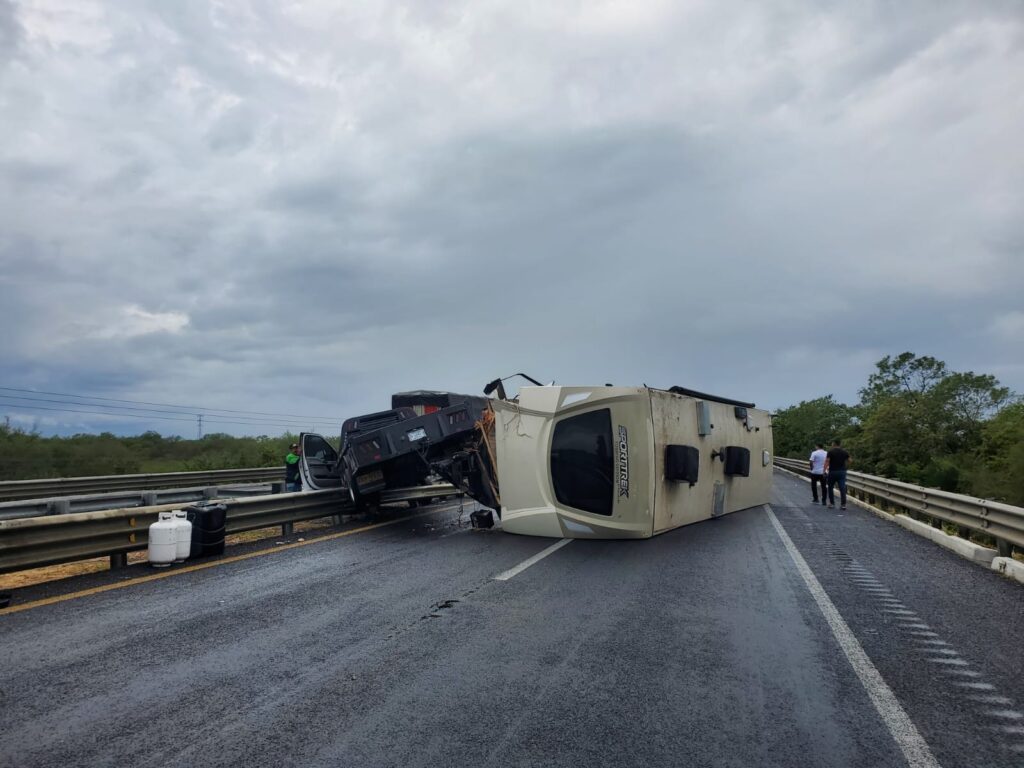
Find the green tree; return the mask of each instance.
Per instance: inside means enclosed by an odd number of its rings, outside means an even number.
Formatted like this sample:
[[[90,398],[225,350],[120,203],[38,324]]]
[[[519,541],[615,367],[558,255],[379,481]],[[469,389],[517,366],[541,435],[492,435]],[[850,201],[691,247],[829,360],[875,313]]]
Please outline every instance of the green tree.
[[[775,448],[780,455],[803,456],[812,443],[841,436],[853,456],[855,469],[929,486],[1024,504],[1024,403],[992,375],[952,371],[942,360],[907,352],[880,359],[860,392],[860,403],[852,407],[837,403],[830,395],[780,410],[774,420]]]
[[[135,436],[122,437],[107,433],[45,438],[34,432],[12,427],[8,419],[0,422],[0,480],[11,480],[150,472],[164,472],[190,470],[208,470],[281,465],[290,443],[297,441],[297,435],[287,433],[278,437],[235,437],[224,434],[210,434],[199,440],[187,440],[176,436],[164,437],[152,431]]]
[[[876,371],[870,375],[866,386],[859,391],[861,400],[860,405],[868,413],[885,400],[904,394],[912,401],[928,392],[939,382],[949,374],[945,363],[929,356],[919,357],[910,352],[905,352],[895,357],[886,356],[876,363]]]
[[[985,424],[982,430],[980,446],[977,452],[978,463],[971,477],[973,493],[983,497],[1001,500],[1011,504],[1024,505],[1024,403],[1018,400],[1007,405]]]
[[[931,423],[935,438],[945,453],[956,453],[976,450],[980,446],[982,431],[985,421],[995,415],[1010,399],[1010,389],[1000,386],[995,376],[966,373],[950,373],[933,385],[925,398],[925,415]]]
[[[855,409],[836,401],[832,395],[802,402],[796,405],[778,411],[773,418],[773,432],[774,450],[779,456],[803,457],[813,449],[814,444],[819,442],[827,445],[833,439],[847,437],[855,432]]]

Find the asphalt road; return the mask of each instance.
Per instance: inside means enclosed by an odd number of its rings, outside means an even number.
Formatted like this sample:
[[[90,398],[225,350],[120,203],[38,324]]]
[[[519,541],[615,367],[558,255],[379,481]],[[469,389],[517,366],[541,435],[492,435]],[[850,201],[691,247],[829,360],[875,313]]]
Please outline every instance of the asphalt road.
[[[902,766],[908,761],[852,663],[765,509],[755,508],[643,541],[608,542],[572,541],[503,582],[492,578],[550,547],[553,541],[469,530],[457,524],[451,507],[363,533],[5,615],[0,611],[0,766],[553,766]],[[1024,766],[1024,590],[854,506],[844,513],[810,505],[808,484],[777,473],[773,513],[938,766]]]

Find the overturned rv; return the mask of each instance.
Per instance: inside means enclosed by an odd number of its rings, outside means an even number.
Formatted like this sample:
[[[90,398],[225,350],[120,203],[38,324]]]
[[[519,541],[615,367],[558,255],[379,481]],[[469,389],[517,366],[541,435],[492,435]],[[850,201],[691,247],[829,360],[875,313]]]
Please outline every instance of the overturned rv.
[[[580,538],[647,538],[671,529],[768,502],[772,478],[771,458],[772,438],[770,415],[754,405],[678,388],[668,390],[628,387],[548,387],[523,387],[515,400],[493,400],[494,418],[493,450],[497,474],[502,524],[505,531],[531,535]]]
[[[770,501],[772,435],[770,414],[747,403],[679,388],[525,386],[511,399],[497,380],[484,392],[498,391],[498,398],[452,395],[437,400],[432,410],[417,416],[403,401],[386,420],[376,413],[378,427],[344,435],[342,456],[321,455],[323,486],[313,480],[313,488],[346,485],[355,501],[364,502],[399,475],[394,468],[437,473],[481,503],[498,511],[506,532],[542,536],[578,538],[646,538],[675,528]],[[303,435],[304,459],[317,460],[305,444],[327,445],[318,435]]]

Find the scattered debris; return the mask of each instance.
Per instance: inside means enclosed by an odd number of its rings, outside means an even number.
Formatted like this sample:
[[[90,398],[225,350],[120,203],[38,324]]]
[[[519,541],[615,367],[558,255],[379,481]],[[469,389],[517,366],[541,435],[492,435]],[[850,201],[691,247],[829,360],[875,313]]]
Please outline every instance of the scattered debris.
[[[491,529],[494,525],[494,519],[492,510],[476,510],[469,515],[473,529]]]

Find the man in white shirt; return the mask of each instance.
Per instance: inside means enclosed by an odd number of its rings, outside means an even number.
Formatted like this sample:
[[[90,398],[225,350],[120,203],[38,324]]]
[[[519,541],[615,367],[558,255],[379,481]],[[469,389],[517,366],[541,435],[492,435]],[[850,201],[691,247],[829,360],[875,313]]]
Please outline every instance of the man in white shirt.
[[[810,454],[809,461],[809,466],[811,474],[811,483],[813,502],[818,503],[818,489],[819,483],[821,488],[821,505],[827,504],[825,465],[827,454],[822,443],[816,443],[816,449]]]

